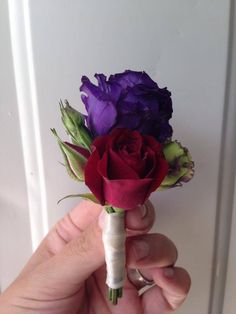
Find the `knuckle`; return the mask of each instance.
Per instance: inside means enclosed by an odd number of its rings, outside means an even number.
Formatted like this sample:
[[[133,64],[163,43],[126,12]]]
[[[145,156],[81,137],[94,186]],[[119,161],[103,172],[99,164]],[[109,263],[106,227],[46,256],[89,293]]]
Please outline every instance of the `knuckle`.
[[[178,258],[178,251],[176,245],[170,240],[169,239],[170,243],[169,241],[170,247],[170,251],[171,259],[173,263],[173,265],[175,264]]]
[[[100,235],[101,237],[101,233],[100,230],[97,225],[91,225],[87,230],[82,233],[81,234],[78,238],[74,240],[69,243],[68,250],[69,250],[69,254],[76,255],[80,255],[89,254],[89,252],[93,251],[94,247],[98,244],[99,238]]]
[[[183,292],[187,297],[188,292],[189,293],[191,286],[191,278],[189,273],[185,270],[184,269],[185,275],[185,284],[183,288]]]
[[[163,261],[161,262],[166,266],[170,266],[175,264],[177,260],[178,256],[178,251],[175,244],[166,236],[162,234],[156,234],[156,240],[155,238],[156,246],[156,254],[158,254],[158,258]]]
[[[128,211],[126,215],[126,227],[129,236],[131,235],[146,234],[152,227],[154,223],[155,219],[155,211],[153,207],[149,201],[148,201],[143,205],[138,207],[134,210],[132,211]]]
[[[176,276],[178,284],[178,295],[182,296],[184,298],[186,297],[189,292],[189,291],[191,287],[191,278],[188,272],[183,268],[179,267],[175,267],[176,271]]]
[[[153,225],[155,221],[155,210],[151,202],[149,200],[145,202],[146,212],[147,210],[146,216],[146,220],[148,225],[147,227],[151,228]]]
[[[145,206],[147,210],[149,213],[150,214],[155,218],[155,209],[151,201],[149,200],[148,199],[145,203]]]
[[[65,242],[69,242],[70,239],[69,234],[67,230],[66,223],[67,225],[66,219],[65,217],[63,218],[59,221],[57,223],[55,226],[55,230],[59,238]]]
[[[191,285],[191,280],[190,276],[186,270],[182,268],[178,267],[175,268],[177,273],[176,275],[175,292],[173,292],[167,296],[166,295],[166,300],[172,311],[176,310],[185,300],[189,292]]]
[[[88,238],[84,235],[78,240],[80,241],[76,241],[75,249],[75,253],[82,254],[80,253],[85,254],[89,251],[90,247],[90,242]]]

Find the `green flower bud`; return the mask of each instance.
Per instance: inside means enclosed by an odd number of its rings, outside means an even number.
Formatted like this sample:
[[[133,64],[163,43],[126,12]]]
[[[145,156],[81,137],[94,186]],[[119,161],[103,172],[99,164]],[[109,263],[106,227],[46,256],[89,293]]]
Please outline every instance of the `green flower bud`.
[[[165,144],[163,148],[163,153],[169,165],[169,169],[168,174],[162,182],[158,190],[162,190],[178,186],[182,186],[182,182],[187,182],[193,178],[194,172],[194,163],[190,154],[187,148],[183,147],[178,141],[172,141]]]
[[[65,166],[69,175],[74,179],[78,181],[84,181],[84,169],[87,162],[87,160],[90,154],[87,150],[83,148],[61,140],[57,134],[55,129],[51,129],[52,132],[57,139],[60,148],[62,152],[64,158]]]
[[[62,102],[63,101],[60,101],[60,105],[61,115],[62,121],[67,132],[70,136],[74,144],[81,146],[91,151],[90,146],[92,142],[92,139],[90,133],[88,129],[85,125],[85,119],[83,115],[79,112],[70,106],[67,100],[65,100],[65,107]]]

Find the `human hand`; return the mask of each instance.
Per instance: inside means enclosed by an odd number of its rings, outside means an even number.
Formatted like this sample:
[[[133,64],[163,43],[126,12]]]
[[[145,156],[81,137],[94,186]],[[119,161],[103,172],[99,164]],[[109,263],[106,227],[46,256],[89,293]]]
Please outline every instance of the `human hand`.
[[[127,279],[123,292],[123,296],[115,307],[107,300],[107,287],[105,283],[106,273],[104,262],[104,253],[101,234],[101,227],[103,223],[100,206],[88,201],[83,201],[56,224],[42,242],[18,277],[0,297],[0,313],[7,314],[26,314],[31,313],[54,314],[93,313],[106,314],[110,313],[149,314],[167,314],[177,309],[185,299],[190,287],[190,277],[185,269],[173,266],[177,258],[177,251],[175,246],[166,236],[159,234],[147,234],[153,224],[155,216],[153,206],[146,206],[147,211],[143,213],[144,207],[135,209],[126,213],[127,240],[126,245],[127,268],[138,268],[146,278],[153,279],[156,285],[152,287],[139,296],[137,289]]]

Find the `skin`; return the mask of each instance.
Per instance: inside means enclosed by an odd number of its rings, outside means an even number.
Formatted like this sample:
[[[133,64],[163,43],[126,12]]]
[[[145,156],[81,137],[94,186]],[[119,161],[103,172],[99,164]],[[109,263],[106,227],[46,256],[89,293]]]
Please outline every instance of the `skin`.
[[[123,296],[116,307],[107,300],[107,287],[105,283],[106,273],[104,263],[104,251],[101,237],[104,215],[101,206],[95,204],[88,201],[83,201],[56,224],[45,238],[17,278],[0,296],[0,312],[6,314],[26,314],[30,313],[57,314],[71,314],[75,313],[88,314],[128,313],[133,314],[168,314],[178,309],[186,297],[190,288],[190,277],[185,269],[174,266],[177,259],[177,250],[173,242],[163,235],[157,233],[147,234],[153,224],[155,216],[153,207],[148,201],[146,210],[142,207],[127,212],[126,217],[127,234],[126,249],[127,268],[139,268],[144,276],[155,281],[155,285],[139,296],[137,289],[127,279],[123,292]]]

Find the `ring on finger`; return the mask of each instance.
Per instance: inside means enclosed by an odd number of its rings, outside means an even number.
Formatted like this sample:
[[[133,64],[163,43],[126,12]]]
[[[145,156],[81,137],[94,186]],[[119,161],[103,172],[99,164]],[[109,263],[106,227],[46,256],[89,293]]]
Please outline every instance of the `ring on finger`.
[[[128,269],[127,272],[127,276],[130,282],[139,290],[146,286],[150,286],[154,284],[154,281],[148,279],[143,276],[139,269],[135,268],[136,269]]]

